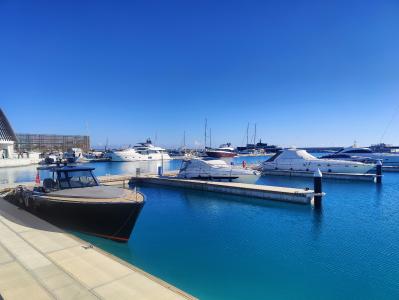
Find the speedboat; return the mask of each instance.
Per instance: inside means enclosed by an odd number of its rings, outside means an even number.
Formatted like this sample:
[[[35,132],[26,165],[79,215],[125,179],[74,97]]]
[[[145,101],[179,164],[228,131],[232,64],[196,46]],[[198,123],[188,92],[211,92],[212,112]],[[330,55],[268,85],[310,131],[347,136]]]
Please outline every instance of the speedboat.
[[[120,242],[127,242],[130,236],[144,203],[144,195],[132,189],[101,185],[93,173],[94,168],[67,166],[52,166],[37,169],[50,171],[51,176],[43,180],[43,185],[30,190],[19,187],[11,194],[6,197],[28,211],[60,227],[75,230]]]
[[[205,151],[208,157],[218,158],[227,157],[232,157],[236,156],[235,148],[231,147],[231,143],[228,143],[226,144],[221,145],[217,148],[207,148]]]
[[[187,159],[183,161],[177,177],[183,178],[210,179],[236,179],[243,176],[249,176],[258,175],[258,172],[250,169],[248,169],[233,165],[228,165],[224,160],[210,159],[193,158],[191,159]]]
[[[108,158],[112,161],[121,162],[144,161],[169,160],[172,159],[164,148],[163,148],[152,145],[151,140],[147,139],[146,143],[140,143],[134,147],[121,150],[117,150],[108,152],[103,156]]]
[[[300,171],[315,172],[318,168],[321,172],[338,173],[357,173],[363,174],[368,172],[375,168],[374,164],[341,160],[317,158],[304,150],[292,149],[286,149],[279,152],[266,161],[261,164],[261,170],[264,171],[272,170],[295,171]]]
[[[377,161],[381,161],[384,166],[399,166],[399,153],[391,153],[377,152],[373,152],[370,148],[366,148],[356,147],[352,146],[354,147],[348,147],[341,150],[335,153],[336,154],[344,154],[352,156],[367,158]]]

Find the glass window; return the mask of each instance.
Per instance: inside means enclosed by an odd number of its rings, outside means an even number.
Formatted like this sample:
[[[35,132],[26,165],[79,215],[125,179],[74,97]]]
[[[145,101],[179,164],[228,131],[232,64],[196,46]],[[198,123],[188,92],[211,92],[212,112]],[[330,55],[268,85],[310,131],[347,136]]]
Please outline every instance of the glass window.
[[[60,186],[61,189],[66,188],[80,188],[84,187],[97,186],[98,184],[91,172],[91,171],[87,170],[84,170],[80,171],[76,171],[60,172],[58,177]]]

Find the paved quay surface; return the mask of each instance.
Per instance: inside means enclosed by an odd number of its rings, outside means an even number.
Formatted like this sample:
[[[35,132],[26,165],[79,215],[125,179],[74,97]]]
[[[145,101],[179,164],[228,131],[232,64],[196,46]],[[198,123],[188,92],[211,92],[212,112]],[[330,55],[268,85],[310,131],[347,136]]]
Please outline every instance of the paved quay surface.
[[[73,236],[0,198],[0,295],[5,299],[142,299],[195,299],[189,295],[143,271]]]

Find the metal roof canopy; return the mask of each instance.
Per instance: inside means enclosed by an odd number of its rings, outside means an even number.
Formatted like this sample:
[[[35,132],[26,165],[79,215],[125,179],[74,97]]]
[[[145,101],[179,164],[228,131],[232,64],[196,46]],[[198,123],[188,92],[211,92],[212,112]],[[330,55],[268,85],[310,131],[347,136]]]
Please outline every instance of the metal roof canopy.
[[[0,142],[8,142],[10,141],[17,142],[17,139],[15,134],[7,118],[1,108],[0,109]]]

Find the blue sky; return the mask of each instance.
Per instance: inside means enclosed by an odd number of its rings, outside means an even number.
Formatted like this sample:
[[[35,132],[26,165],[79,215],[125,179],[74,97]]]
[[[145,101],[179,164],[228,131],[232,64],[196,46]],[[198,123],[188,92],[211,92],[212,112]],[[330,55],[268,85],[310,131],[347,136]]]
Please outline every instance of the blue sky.
[[[393,1],[165,1],[34,1],[0,0],[0,107],[5,111],[17,132],[75,134],[91,134],[93,146],[104,144],[107,137],[112,145],[134,144],[151,135],[161,146],[181,145],[185,130],[188,144],[203,144],[203,125],[206,117],[212,130],[213,146],[230,140],[235,146],[244,143],[247,123],[257,123],[258,134],[264,141],[285,146],[350,145],[355,139],[361,146],[379,142],[383,133],[385,142],[399,144],[399,92],[399,1]]]

